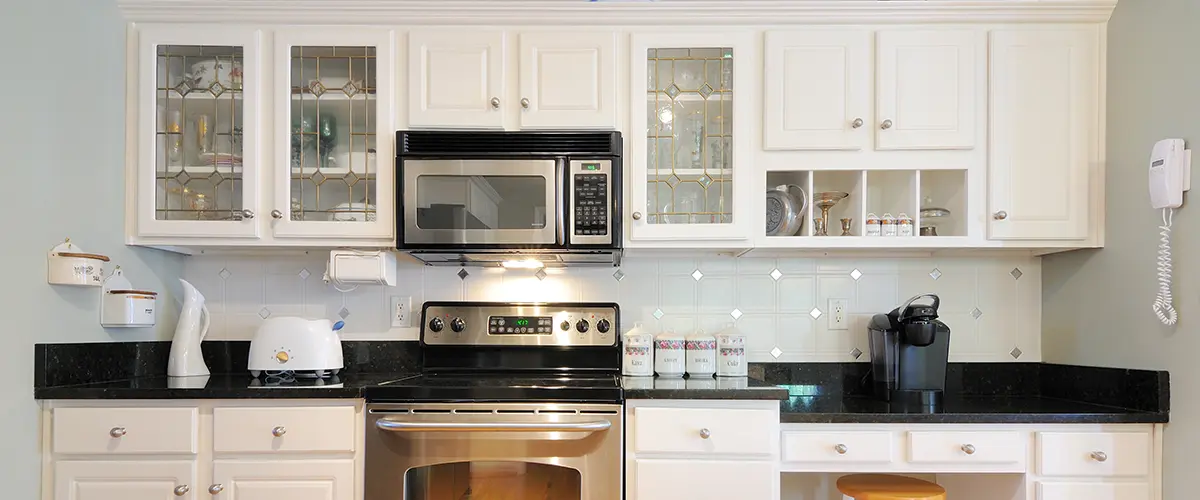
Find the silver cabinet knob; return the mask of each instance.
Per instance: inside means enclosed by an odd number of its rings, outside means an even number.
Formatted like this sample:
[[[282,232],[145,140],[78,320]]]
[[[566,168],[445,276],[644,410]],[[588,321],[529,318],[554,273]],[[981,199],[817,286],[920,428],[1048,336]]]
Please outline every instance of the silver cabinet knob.
[[[109,435],[113,438],[120,438],[127,434],[126,428],[122,427],[115,427],[110,430]]]
[[[1097,462],[1106,462],[1108,458],[1107,454],[1101,451],[1091,452],[1090,457]]]
[[[500,105],[500,99],[497,97],[493,97],[490,101],[491,105],[493,109],[499,109]]]
[[[976,448],[971,444],[965,444],[963,445],[962,445],[961,449],[964,453],[968,455],[972,455],[976,452]]]
[[[711,433],[709,429],[705,428],[701,428],[703,429],[700,429],[699,434],[702,439],[707,439],[711,437]]]
[[[253,219],[255,215],[253,211],[249,209],[242,209],[241,213],[244,219]]]
[[[284,435],[286,432],[286,428],[282,426],[277,426],[272,429],[272,435],[276,437],[280,437]]]
[[[213,495],[219,494],[224,489],[223,485],[218,483],[212,485],[208,488],[208,492]]]
[[[834,446],[835,453],[836,451],[839,455],[843,455],[848,452],[848,448],[846,445],[842,444],[838,444]]]
[[[530,102],[528,98],[522,98],[520,101],[520,105],[525,109],[529,109],[530,105]]]
[[[857,118],[853,120],[852,124],[852,128],[857,129],[863,126],[865,121],[861,118]]]
[[[880,124],[881,129],[885,130],[889,129],[893,126],[893,122],[889,119],[890,120],[885,120]]]
[[[996,220],[1003,220],[1007,219],[1008,215],[1006,211],[1000,210],[1002,211],[998,211],[993,214],[993,219]]]
[[[173,491],[175,496],[179,496],[181,497],[185,495],[190,491],[190,487],[187,485],[180,485],[175,487]]]
[[[639,220],[642,218],[642,214],[639,212],[635,212],[632,214],[632,218],[635,220]]]
[[[279,210],[275,209],[277,210],[272,210],[271,214],[272,218],[277,219],[282,219],[283,217],[283,213]]]

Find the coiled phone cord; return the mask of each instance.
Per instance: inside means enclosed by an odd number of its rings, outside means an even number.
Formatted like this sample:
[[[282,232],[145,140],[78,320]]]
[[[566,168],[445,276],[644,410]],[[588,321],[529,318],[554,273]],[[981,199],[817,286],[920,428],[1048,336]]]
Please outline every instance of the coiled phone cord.
[[[1158,250],[1157,265],[1158,292],[1153,305],[1153,310],[1161,322],[1165,325],[1174,325],[1179,318],[1172,302],[1171,282],[1172,276],[1172,265],[1170,245],[1170,236],[1174,210],[1170,208],[1163,208],[1163,225],[1159,227],[1160,231],[1160,242]]]

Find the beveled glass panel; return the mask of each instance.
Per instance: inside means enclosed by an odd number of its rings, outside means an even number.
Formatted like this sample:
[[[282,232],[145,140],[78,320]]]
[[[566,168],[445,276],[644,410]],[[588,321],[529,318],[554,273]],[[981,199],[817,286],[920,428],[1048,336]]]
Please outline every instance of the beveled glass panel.
[[[379,165],[375,152],[376,96],[376,48],[372,46],[294,46],[290,54],[291,132],[290,136],[291,206],[290,219],[294,221],[325,221],[366,222],[376,220],[377,177]]]
[[[462,500],[466,499],[557,500],[579,500],[583,498],[580,471],[566,467],[536,463],[491,461],[456,462],[413,468],[405,472],[403,500]]]
[[[155,220],[241,220],[243,205],[242,141],[243,123],[243,47],[237,46],[159,45],[156,57],[156,105],[157,109],[155,157],[156,196]]]
[[[732,222],[732,133],[733,90],[732,85],[733,53],[732,48],[657,48],[647,50],[647,198],[649,213],[648,222],[654,224],[672,223],[703,224]]]

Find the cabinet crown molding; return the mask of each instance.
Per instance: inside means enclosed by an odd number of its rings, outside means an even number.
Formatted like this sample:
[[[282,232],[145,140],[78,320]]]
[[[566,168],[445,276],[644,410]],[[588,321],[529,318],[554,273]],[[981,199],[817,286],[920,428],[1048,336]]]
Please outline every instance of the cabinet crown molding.
[[[428,25],[556,25],[578,23],[591,26],[700,25],[726,25],[782,26],[791,24],[900,23],[934,23],[1107,22],[1118,0],[590,0],[225,0],[118,0],[118,5],[128,20],[138,22],[227,22],[275,24]]]

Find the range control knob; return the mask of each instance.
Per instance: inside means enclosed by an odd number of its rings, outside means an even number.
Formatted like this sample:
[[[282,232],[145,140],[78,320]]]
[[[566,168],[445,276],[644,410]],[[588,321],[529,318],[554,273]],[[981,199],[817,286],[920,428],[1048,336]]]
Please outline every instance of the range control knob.
[[[608,332],[610,328],[610,322],[606,319],[602,319],[597,322],[596,327],[599,332],[603,334]]]
[[[590,326],[587,320],[581,319],[576,324],[576,330],[581,333],[584,333],[588,331]]]
[[[570,325],[568,321],[565,320],[560,323],[560,329],[564,331],[568,330],[570,329]]]
[[[452,330],[457,333],[461,333],[466,327],[465,322],[460,318],[456,317],[451,320],[450,325]]]
[[[442,319],[435,317],[429,321],[429,325],[428,326],[430,330],[434,332],[438,332],[442,331],[444,327],[444,323]]]

